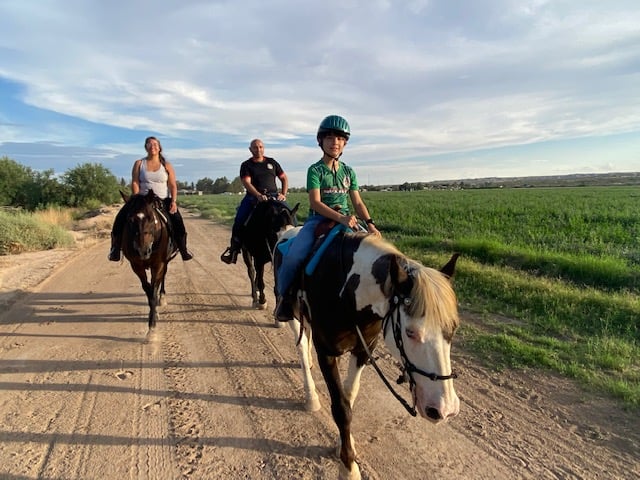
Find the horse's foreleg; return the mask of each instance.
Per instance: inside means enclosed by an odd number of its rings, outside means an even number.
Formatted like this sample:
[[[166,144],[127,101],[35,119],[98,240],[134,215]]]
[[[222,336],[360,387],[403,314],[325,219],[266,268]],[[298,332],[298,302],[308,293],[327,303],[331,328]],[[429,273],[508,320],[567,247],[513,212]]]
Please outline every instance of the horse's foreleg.
[[[300,339],[300,331],[301,325],[298,320],[294,319],[288,322],[294,334],[295,341],[301,340],[297,345],[298,354],[302,370],[302,375],[306,400],[305,407],[306,411],[318,411],[321,407],[314,380],[311,374],[312,361],[310,338],[304,333]]]
[[[247,270],[247,274],[250,282],[251,288],[252,307],[256,309],[259,305],[258,300],[258,295],[256,283],[256,272],[253,260],[249,253],[243,250],[242,253],[243,257]]]
[[[352,411],[350,403],[345,394],[341,381],[336,357],[332,357],[321,354],[318,354],[318,361],[331,398],[331,409],[334,420],[338,428],[340,435],[340,441],[338,449],[338,453],[341,461],[339,472],[339,479],[352,480],[358,480],[361,478],[359,468],[356,462],[356,454],[353,439],[351,433]]]
[[[155,328],[158,318],[157,308],[160,302],[160,295],[166,272],[166,264],[163,263],[155,268],[151,268],[151,274],[152,294],[149,299],[149,303],[150,309],[148,321],[148,328],[151,329]]]
[[[150,302],[151,297],[153,293],[152,291],[152,287],[151,283],[147,279],[146,269],[142,266],[134,265],[132,263],[132,268],[134,272],[138,277],[144,292],[147,297],[148,302]]]

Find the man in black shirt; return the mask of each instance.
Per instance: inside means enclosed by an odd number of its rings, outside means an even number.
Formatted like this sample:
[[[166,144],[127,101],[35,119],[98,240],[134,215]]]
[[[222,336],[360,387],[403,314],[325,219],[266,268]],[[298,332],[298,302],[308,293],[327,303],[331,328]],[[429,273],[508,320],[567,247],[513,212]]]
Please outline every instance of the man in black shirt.
[[[246,190],[246,194],[238,207],[232,230],[231,244],[221,256],[221,260],[227,264],[236,263],[241,246],[240,233],[244,225],[256,204],[262,201],[267,201],[271,198],[285,202],[288,189],[288,179],[280,165],[275,159],[264,156],[264,143],[259,139],[253,139],[249,148],[253,156],[240,165],[240,178]],[[276,177],[281,181],[281,191],[277,190]]]

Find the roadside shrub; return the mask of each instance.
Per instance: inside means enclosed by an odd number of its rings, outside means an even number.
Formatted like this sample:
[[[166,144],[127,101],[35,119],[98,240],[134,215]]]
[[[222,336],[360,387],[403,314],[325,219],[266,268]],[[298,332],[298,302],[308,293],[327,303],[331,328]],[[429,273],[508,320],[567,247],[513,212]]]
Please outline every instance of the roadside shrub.
[[[51,223],[42,220],[42,215],[27,213],[16,211],[0,210],[0,255],[4,255],[18,253],[51,249],[61,247],[69,247],[74,244],[74,240],[70,233],[61,225]]]

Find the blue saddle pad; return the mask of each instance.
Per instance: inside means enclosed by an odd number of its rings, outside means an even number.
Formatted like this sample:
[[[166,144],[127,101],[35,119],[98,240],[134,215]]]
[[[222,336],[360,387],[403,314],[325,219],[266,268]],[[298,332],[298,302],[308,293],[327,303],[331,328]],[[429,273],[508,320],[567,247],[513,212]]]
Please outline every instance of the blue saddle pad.
[[[336,224],[330,231],[326,236],[324,240],[305,267],[305,273],[310,276],[314,271],[323,255],[325,251],[328,247],[335,236],[339,233],[348,229],[343,224]]]
[[[305,274],[310,275],[313,273],[325,251],[328,247],[335,236],[340,232],[348,230],[348,228],[341,224],[337,224],[328,233],[318,249],[315,252],[305,267]],[[291,244],[295,237],[292,237],[278,244],[277,247],[283,256],[288,254]]]
[[[292,240],[296,237],[292,237],[292,238],[287,239],[279,243],[278,243],[277,247],[283,256],[287,254],[290,248]]]

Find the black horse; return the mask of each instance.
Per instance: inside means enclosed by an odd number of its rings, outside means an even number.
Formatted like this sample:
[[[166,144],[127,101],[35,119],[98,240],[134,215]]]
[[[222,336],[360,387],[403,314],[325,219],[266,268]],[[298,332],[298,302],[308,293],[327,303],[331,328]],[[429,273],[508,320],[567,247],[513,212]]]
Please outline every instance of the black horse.
[[[123,208],[127,208],[126,223],[122,239],[122,250],[125,257],[130,263],[133,270],[140,280],[143,289],[147,297],[149,307],[148,326],[150,330],[154,328],[158,319],[157,307],[166,304],[164,297],[165,293],[165,280],[168,264],[175,255],[178,249],[170,234],[167,214],[163,207],[162,200],[150,190],[146,195],[137,194],[130,197],[122,194],[126,204]],[[147,276],[146,270],[150,270],[150,280]]]
[[[272,253],[278,238],[279,234],[296,225],[296,214],[299,207],[299,202],[292,210],[285,204],[274,199],[258,203],[251,214],[240,234],[242,256],[244,260],[251,285],[252,308],[267,309],[267,303],[265,295],[264,265],[272,261]]]
[[[436,424],[453,417],[459,412],[459,400],[454,389],[450,358],[451,341],[459,323],[456,297],[450,281],[455,269],[457,254],[439,271],[422,265],[404,255],[388,242],[374,236],[361,233],[346,233],[335,236],[312,272],[308,265],[303,272],[294,310],[297,319],[288,322],[298,342],[299,357],[302,365],[307,410],[319,410],[320,404],[310,369],[312,362],[311,339],[315,347],[320,368],[331,398],[331,412],[339,431],[340,479],[360,479],[351,429],[352,410],[360,385],[360,377],[365,364],[374,361],[372,355],[381,333],[387,348],[402,366],[401,376],[408,380],[413,407],[393,391],[413,416],[418,414]],[[343,383],[338,368],[338,358],[350,352],[347,376]],[[277,246],[274,257],[275,268],[281,264],[282,255]],[[281,237],[283,242],[298,231],[292,230]]]

